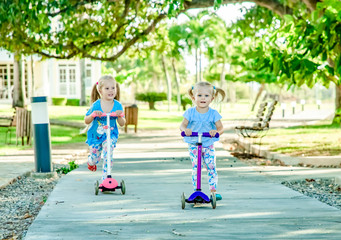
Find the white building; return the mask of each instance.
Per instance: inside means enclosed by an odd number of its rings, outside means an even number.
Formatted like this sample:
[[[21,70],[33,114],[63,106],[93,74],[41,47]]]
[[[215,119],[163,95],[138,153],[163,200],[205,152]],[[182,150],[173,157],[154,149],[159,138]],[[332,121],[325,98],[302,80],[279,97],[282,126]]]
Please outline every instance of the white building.
[[[38,57],[34,56],[25,58],[22,64],[23,74],[22,78],[25,83],[25,94],[28,100],[29,101],[32,96],[47,96],[49,100],[54,97],[64,97],[68,99],[80,99],[81,93],[81,81],[80,62],[78,59],[72,60],[64,60],[50,59],[42,61]],[[14,73],[14,55],[6,51],[0,51],[0,99],[11,101],[12,97]],[[86,87],[86,94],[90,95],[91,87],[97,82],[101,75],[101,62],[87,59],[85,61]]]

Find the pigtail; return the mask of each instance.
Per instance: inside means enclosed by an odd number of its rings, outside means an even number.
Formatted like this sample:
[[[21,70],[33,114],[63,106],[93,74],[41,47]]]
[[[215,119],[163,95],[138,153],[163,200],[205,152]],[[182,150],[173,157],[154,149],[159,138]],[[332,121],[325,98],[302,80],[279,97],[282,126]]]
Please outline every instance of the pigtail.
[[[100,95],[97,89],[97,83],[95,83],[92,89],[91,94],[91,104],[95,102],[96,100],[100,98]]]
[[[114,99],[116,99],[118,102],[120,99],[120,87],[118,83],[116,81],[116,95]]]
[[[192,99],[194,95],[193,92],[193,87],[192,87],[188,90],[188,94],[190,97]]]
[[[218,87],[213,86],[211,83],[207,82],[197,82],[192,88],[188,90],[188,93],[192,99],[193,95],[194,96],[193,90],[194,90],[198,87],[207,87],[211,88],[211,92],[213,97],[217,100],[218,94],[220,94],[222,98],[221,101],[223,101],[226,95],[225,91],[222,89]]]
[[[223,89],[216,87],[214,87],[215,93],[214,92],[214,96],[216,99],[219,93],[222,97],[223,98],[219,101],[223,101],[226,95],[225,91]]]

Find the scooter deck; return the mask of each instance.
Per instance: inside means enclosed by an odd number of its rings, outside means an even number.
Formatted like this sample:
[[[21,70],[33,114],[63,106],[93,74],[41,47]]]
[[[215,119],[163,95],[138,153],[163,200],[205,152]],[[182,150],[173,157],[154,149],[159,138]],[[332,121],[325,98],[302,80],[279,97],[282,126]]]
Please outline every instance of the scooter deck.
[[[107,191],[116,191],[114,190],[119,189],[121,188],[118,184],[118,182],[114,179],[110,177],[112,176],[108,176],[107,178],[103,180],[102,184],[99,185],[99,188],[102,192]]]
[[[188,203],[210,203],[211,201],[209,197],[204,193],[200,191],[197,191],[192,194],[191,195],[188,199],[184,200]]]

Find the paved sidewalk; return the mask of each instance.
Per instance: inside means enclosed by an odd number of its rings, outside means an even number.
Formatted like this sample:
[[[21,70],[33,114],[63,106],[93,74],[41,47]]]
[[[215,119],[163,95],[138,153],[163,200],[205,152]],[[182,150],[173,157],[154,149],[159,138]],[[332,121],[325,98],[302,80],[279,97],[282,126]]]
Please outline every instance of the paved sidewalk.
[[[224,199],[218,202],[215,211],[209,205],[194,207],[187,204],[185,210],[181,209],[180,195],[184,191],[187,197],[192,193],[191,178],[191,164],[188,158],[186,146],[175,132],[160,132],[155,134],[139,133],[132,138],[122,136],[115,152],[115,161],[112,173],[117,180],[125,179],[127,191],[125,195],[121,195],[120,191],[114,193],[94,195],[94,183],[101,175],[100,171],[93,173],[88,170],[85,164],[61,178],[29,230],[25,239],[102,239],[209,239],[213,237],[219,239],[341,239],[341,211],[283,186],[277,178],[269,178],[231,156],[217,143],[219,190]],[[208,193],[206,175],[203,174],[203,191]]]
[[[27,150],[22,150],[18,152],[11,151],[5,155],[0,156],[0,189],[5,187],[14,181],[19,177],[28,175],[35,170],[35,166],[34,151],[32,148]],[[51,148],[51,161],[55,164],[66,164],[72,158],[76,158],[76,159],[84,162],[84,156],[87,152],[86,145],[85,143],[77,143],[77,144],[58,146]]]

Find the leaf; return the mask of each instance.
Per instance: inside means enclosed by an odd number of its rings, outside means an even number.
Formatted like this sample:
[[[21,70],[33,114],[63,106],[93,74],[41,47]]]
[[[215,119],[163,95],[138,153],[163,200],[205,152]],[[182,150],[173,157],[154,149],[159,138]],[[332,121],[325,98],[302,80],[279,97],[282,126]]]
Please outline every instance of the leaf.
[[[283,16],[284,19],[286,23],[294,23],[294,19],[292,15],[289,15],[287,14]]]
[[[334,68],[333,68],[328,65],[326,65],[325,68],[327,69],[328,73],[331,73],[329,74],[334,75]]]

